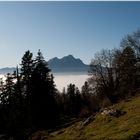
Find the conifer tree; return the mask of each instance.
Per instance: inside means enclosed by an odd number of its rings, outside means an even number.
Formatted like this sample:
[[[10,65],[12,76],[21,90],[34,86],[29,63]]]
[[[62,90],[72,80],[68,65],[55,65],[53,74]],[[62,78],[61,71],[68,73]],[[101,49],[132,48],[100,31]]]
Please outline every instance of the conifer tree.
[[[32,90],[31,79],[32,73],[34,69],[34,64],[33,55],[29,50],[27,51],[26,51],[22,58],[21,65],[20,63],[21,67],[21,72],[19,76],[18,72],[18,70],[16,75],[17,77],[17,81],[16,86],[17,84],[17,89],[21,91],[18,92],[22,92],[23,98],[22,102],[24,110],[25,115],[26,113],[26,118],[25,116],[27,122],[25,122],[29,125],[33,124],[32,123],[31,114],[31,95],[32,91],[30,90]]]
[[[119,87],[118,85],[119,94],[120,98],[128,96],[129,92],[132,92],[133,88],[134,89],[136,82],[135,84],[136,76],[136,66],[137,60],[134,52],[132,48],[131,47],[128,47],[124,48],[121,54],[118,58],[117,65],[117,70],[119,77]]]
[[[35,60],[34,68],[32,76],[32,83],[31,81],[32,87],[31,103],[32,113],[33,123],[38,127],[49,127],[54,126],[58,118],[57,107],[54,97],[55,91],[55,89],[52,75],[49,74],[50,70],[48,67],[47,63],[44,58],[42,54],[39,49],[37,56]]]

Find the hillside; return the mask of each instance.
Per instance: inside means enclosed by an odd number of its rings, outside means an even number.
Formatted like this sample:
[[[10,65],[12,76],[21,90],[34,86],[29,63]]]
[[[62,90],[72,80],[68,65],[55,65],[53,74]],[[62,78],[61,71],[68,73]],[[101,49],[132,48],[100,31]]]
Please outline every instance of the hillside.
[[[49,134],[41,131],[36,133],[36,135],[37,137],[37,134],[44,135],[45,140],[90,140],[109,139],[114,140],[126,139],[140,139],[140,96],[136,96],[138,97],[134,97],[131,99],[126,101],[122,101],[122,102],[115,105],[111,106],[112,109],[116,109],[121,111],[122,112],[126,112],[119,117],[102,115],[101,113],[98,113],[92,121],[87,125],[83,126],[83,121],[79,121],[68,127],[60,129]]]

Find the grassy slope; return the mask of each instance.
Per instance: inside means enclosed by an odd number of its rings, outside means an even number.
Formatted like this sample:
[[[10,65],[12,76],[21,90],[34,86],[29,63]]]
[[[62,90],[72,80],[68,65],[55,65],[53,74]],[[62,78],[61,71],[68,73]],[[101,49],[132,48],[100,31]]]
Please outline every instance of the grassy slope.
[[[47,140],[85,140],[112,139],[110,140],[117,139],[136,139],[140,138],[140,96],[137,96],[126,102],[122,102],[111,107],[113,108],[121,110],[126,112],[127,113],[123,115],[118,118],[110,116],[104,116],[99,113],[98,113],[93,121],[89,124],[85,126],[82,126],[82,120],[81,122],[77,122],[74,124],[66,128],[61,129],[57,131],[50,133],[48,137],[47,136]]]

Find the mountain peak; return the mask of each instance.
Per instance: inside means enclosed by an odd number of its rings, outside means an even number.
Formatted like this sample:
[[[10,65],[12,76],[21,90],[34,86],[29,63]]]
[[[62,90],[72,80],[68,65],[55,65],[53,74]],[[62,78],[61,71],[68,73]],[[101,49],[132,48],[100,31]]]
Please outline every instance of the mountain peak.
[[[69,54],[68,56],[65,57],[74,58],[73,55]]]
[[[48,61],[49,67],[53,70],[51,71],[60,72],[78,72],[87,71],[88,65],[85,65],[79,58],[75,58],[74,56],[70,54],[71,55],[64,56],[64,57],[59,59],[56,57]]]
[[[60,59],[75,59],[73,55],[69,54],[71,55],[64,56],[63,58]]]

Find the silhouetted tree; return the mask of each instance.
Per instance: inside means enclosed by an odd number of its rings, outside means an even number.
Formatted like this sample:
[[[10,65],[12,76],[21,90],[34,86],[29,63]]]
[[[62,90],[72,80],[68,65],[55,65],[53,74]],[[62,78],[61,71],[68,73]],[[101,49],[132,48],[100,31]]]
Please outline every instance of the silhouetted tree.
[[[74,85],[76,84],[69,84],[67,90],[68,100],[67,104],[68,102],[68,111],[71,116],[77,117],[80,112],[82,103],[81,104],[82,99],[81,101],[81,95],[79,89]]]
[[[87,81],[86,80],[83,86],[82,85],[81,93],[85,104],[89,104],[87,102],[87,97],[88,99],[91,93],[91,89]]]
[[[32,124],[31,113],[31,95],[32,91],[30,90],[32,90],[31,79],[34,68],[34,64],[33,55],[29,50],[27,51],[26,51],[22,58],[21,64],[19,65],[21,65],[21,69],[20,76],[18,76],[20,74],[16,74],[17,76],[18,78],[17,87],[20,87],[17,89],[21,90],[22,94],[24,97],[24,103],[23,101],[24,106],[24,110],[25,112],[28,125],[30,124],[30,125]]]
[[[140,65],[140,30],[137,30],[137,31],[131,34],[129,34],[125,37],[122,39],[121,43],[121,47],[124,49],[128,47],[132,49],[135,56],[137,62],[135,66],[136,66],[135,72],[137,76],[136,80],[137,82],[136,88],[137,86],[137,88],[140,87],[140,75],[139,73],[140,67],[139,63]]]
[[[14,76],[12,74],[8,73],[6,76],[6,78],[3,92],[1,94],[1,101],[3,113],[2,115],[5,117],[3,121],[4,121],[5,125],[5,131],[10,135],[15,136],[17,132],[18,129],[22,126],[21,123],[20,119],[21,115],[19,105],[20,107],[19,100],[19,99],[15,91]]]
[[[113,103],[120,99],[130,96],[129,93],[133,93],[132,92],[138,85],[136,81],[137,81],[137,77],[138,67],[137,68],[138,59],[134,49],[135,48],[131,46],[132,44],[124,42],[124,39],[122,44],[123,44],[122,48],[111,51],[109,50],[103,50],[99,53],[96,54],[94,59],[92,61],[90,67],[91,68],[90,71],[91,77],[89,81],[91,82],[92,81],[93,86],[95,90],[95,92],[103,101],[103,97],[106,101],[104,101],[108,104],[109,102],[107,101],[108,99]]]
[[[95,81],[91,83],[93,83],[93,89],[95,89],[95,93],[99,95],[97,96],[101,95],[101,97],[106,97],[112,102],[116,101],[115,100],[115,98],[113,94],[114,92],[114,88],[115,90],[114,86],[115,78],[113,64],[113,60],[114,54],[113,56],[113,51],[109,50],[102,50],[102,51],[96,54],[95,53],[95,58],[91,61],[89,74],[91,75],[90,81]]]
[[[55,99],[54,100],[55,89],[52,75],[49,74],[50,70],[47,65],[47,63],[44,59],[42,54],[39,49],[36,59],[35,60],[35,61],[33,73],[31,79],[32,88],[31,101],[31,108],[32,112],[33,124],[37,127],[44,128],[42,127],[47,128],[51,127],[55,125],[58,118],[58,114],[57,105]]]
[[[135,54],[138,61],[140,61],[140,30],[137,30],[137,31],[131,34],[129,34],[125,37],[123,38],[121,42],[121,46],[122,48],[131,47],[133,50]]]
[[[129,95],[130,91],[131,93],[132,91],[135,87],[136,83],[136,66],[137,60],[134,52],[132,48],[131,47],[128,47],[124,48],[122,52],[118,58],[116,59],[118,60],[117,63],[117,67],[116,67],[119,77],[119,81],[118,92],[119,90],[118,96],[121,96],[118,98],[123,98]]]
[[[84,86],[83,84],[81,92],[82,96],[82,102],[83,104],[82,109],[83,107],[82,114],[80,114],[84,116],[89,115],[89,113],[91,113],[96,112],[99,108],[99,102],[97,94],[96,95],[93,91],[93,89],[88,81],[85,81]],[[87,112],[88,114],[85,113]]]
[[[61,118],[62,119],[66,116],[68,116],[70,112],[68,111],[69,107],[68,101],[69,101],[68,95],[66,91],[65,92],[65,88],[64,87],[62,93],[58,93],[56,99],[59,111]]]

